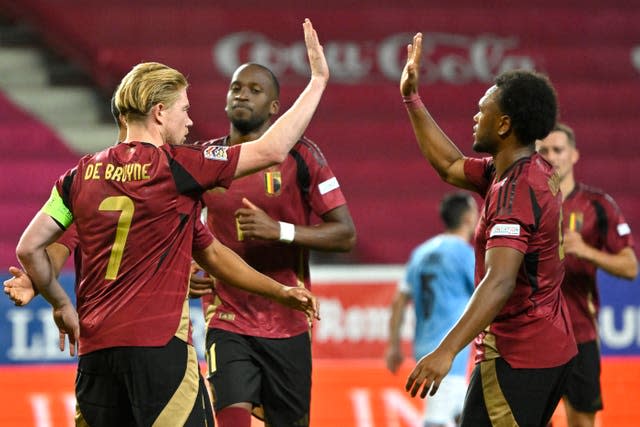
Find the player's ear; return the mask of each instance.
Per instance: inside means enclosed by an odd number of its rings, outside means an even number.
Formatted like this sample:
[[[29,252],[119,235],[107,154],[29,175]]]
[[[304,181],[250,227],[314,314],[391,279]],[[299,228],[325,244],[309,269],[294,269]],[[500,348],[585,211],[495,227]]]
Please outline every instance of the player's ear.
[[[275,115],[278,114],[280,106],[280,104],[279,100],[272,100],[270,106],[270,113],[271,115]]]

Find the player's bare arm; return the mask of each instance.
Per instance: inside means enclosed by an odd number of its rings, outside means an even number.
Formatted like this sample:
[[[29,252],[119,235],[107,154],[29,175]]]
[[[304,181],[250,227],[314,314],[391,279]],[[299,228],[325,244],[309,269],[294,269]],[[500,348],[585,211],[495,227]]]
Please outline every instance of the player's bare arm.
[[[355,227],[347,206],[343,205],[331,210],[322,216],[322,222],[314,225],[304,225],[294,224],[294,244],[315,250],[339,252],[349,252],[355,244],[356,238]],[[278,220],[271,217],[248,199],[243,198],[243,207],[235,211],[238,225],[245,238],[254,239],[270,240],[275,241],[280,239],[282,226]]]
[[[435,394],[442,380],[450,370],[454,356],[491,323],[509,298],[515,286],[517,274],[524,257],[522,253],[514,249],[503,247],[498,247],[487,250],[485,260],[486,274],[474,292],[462,316],[443,340],[441,344],[432,352],[420,359],[408,378],[405,388],[414,397],[422,385],[421,398],[426,397],[427,393]]]
[[[405,309],[411,298],[409,294],[401,292],[396,292],[391,308],[391,315],[389,321],[389,339],[387,349],[385,355],[385,360],[387,368],[391,373],[396,373],[404,358],[401,347],[400,332],[401,326],[403,322]]]
[[[284,161],[288,153],[305,131],[319,103],[329,78],[329,70],[324,53],[316,32],[310,20],[306,19],[303,25],[305,42],[311,71],[311,77],[309,83],[291,107],[257,140],[243,143],[235,175],[236,178]]]
[[[17,256],[24,269],[42,295],[53,307],[54,320],[60,331],[60,349],[64,351],[64,338],[67,334],[69,338],[71,356],[75,355],[76,343],[79,336],[79,321],[75,307],[71,300],[57,280],[55,272],[46,250],[47,246],[54,242],[63,232],[55,221],[49,216],[42,212],[38,212],[21,237],[16,250]]]
[[[319,319],[318,304],[316,298],[307,289],[298,287],[288,287],[257,271],[250,266],[237,254],[217,240],[205,249],[200,251],[194,251],[193,256],[195,261],[210,274],[230,285],[274,300],[283,305],[306,313],[310,318],[314,317]]]
[[[638,273],[638,262],[633,248],[627,247],[614,254],[600,250],[587,244],[582,238],[581,234],[573,230],[565,229],[563,237],[563,247],[566,254],[570,254],[593,263],[597,267],[615,276],[629,280],[634,280]]]
[[[414,37],[412,43],[407,46],[407,61],[403,70],[400,83],[400,92],[404,99],[411,122],[418,144],[423,155],[430,163],[444,181],[461,188],[474,189],[467,181],[464,172],[464,156],[460,151],[439,127],[419,98],[418,90],[422,49],[422,33],[417,33]]]
[[[4,282],[4,291],[16,306],[23,306],[27,304],[37,295],[37,291],[30,278],[24,271],[13,266],[9,268],[9,272],[13,277]],[[66,246],[54,242],[46,248],[55,276],[58,277],[63,266],[70,254],[69,250]]]

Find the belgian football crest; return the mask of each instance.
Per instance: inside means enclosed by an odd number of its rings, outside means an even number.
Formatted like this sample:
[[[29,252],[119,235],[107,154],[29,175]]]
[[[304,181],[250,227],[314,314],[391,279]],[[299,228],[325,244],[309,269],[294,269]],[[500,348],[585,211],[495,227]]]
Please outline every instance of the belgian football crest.
[[[269,196],[276,196],[280,194],[282,186],[282,181],[281,172],[276,170],[277,171],[268,171],[264,173],[265,181],[265,193]]]

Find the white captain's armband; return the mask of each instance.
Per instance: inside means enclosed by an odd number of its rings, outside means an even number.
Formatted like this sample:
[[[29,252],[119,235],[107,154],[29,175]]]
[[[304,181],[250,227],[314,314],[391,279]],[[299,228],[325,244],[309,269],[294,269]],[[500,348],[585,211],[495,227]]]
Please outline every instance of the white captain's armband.
[[[339,188],[339,184],[336,178],[334,177],[333,177],[329,179],[318,184],[318,189],[321,195],[323,195],[329,192],[338,188]]]
[[[73,222],[73,214],[64,203],[62,198],[57,191],[58,190],[53,186],[50,197],[44,205],[41,210],[44,213],[50,216],[66,228]]]
[[[499,236],[520,236],[520,224],[495,224],[491,230],[490,237]]]
[[[617,224],[617,232],[619,236],[624,236],[630,234],[631,232],[629,225],[627,223]]]

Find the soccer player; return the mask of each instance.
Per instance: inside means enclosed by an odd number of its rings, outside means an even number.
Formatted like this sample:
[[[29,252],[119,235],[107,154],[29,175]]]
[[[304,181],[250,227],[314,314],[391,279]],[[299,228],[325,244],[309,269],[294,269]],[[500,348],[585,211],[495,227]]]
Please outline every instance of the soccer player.
[[[474,257],[473,248],[469,243],[477,223],[478,215],[477,204],[471,195],[465,192],[456,192],[445,195],[440,204],[439,213],[446,230],[419,245],[412,253],[406,268],[405,279],[400,281],[392,304],[389,325],[389,341],[386,356],[386,367],[394,374],[404,359],[400,346],[400,331],[403,321],[403,314],[408,303],[413,300],[416,321],[413,342],[414,355],[417,360],[435,349],[463,312],[474,290]],[[467,387],[467,370],[470,358],[470,347],[466,346],[454,359],[449,375],[442,380],[439,392],[428,401],[422,427],[442,427],[458,424]]]
[[[560,187],[563,197],[563,222],[565,261],[565,273],[562,290],[570,311],[573,329],[578,347],[578,355],[563,398],[569,427],[594,427],[596,412],[603,409],[600,382],[600,356],[597,326],[599,303],[598,288],[596,284],[596,272],[598,268],[618,277],[633,280],[638,272],[637,260],[633,248],[634,244],[630,228],[614,200],[601,190],[576,182],[573,168],[579,159],[574,132],[568,125],[558,123],[547,137],[536,142],[536,151],[550,162],[560,176]]]
[[[328,67],[314,29],[307,19],[303,25],[311,70],[310,82],[292,107],[258,140],[236,147],[205,147],[181,146],[192,124],[188,114],[187,81],[179,71],[153,63],[138,64],[124,77],[116,92],[116,106],[126,118],[128,130],[125,142],[84,158],[56,182],[49,200],[28,226],[17,245],[17,255],[26,272],[53,307],[54,319],[61,331],[69,335],[72,356],[77,340],[79,356],[76,396],[78,404],[76,424],[98,426],[128,425],[183,426],[213,425],[213,418],[193,347],[190,343],[187,299],[193,232],[198,216],[200,195],[209,188],[229,186],[231,180],[283,161],[306,127],[321,97],[328,79]],[[53,274],[45,249],[72,223],[76,224],[82,263],[80,281],[77,287],[77,311]],[[285,287],[266,277],[261,285],[271,287],[270,292],[288,295],[290,304],[309,313],[315,312],[315,301],[306,290]],[[218,254],[212,244],[195,258],[202,267],[214,263]],[[210,274],[231,278],[228,265],[221,265]]]
[[[209,190],[203,197],[208,209],[207,224],[221,242],[235,251],[252,267],[289,286],[310,288],[309,249],[328,251],[349,251],[355,243],[355,228],[339,184],[320,150],[312,141],[304,137],[293,146],[284,163],[234,181],[226,191]],[[308,320],[303,314],[230,286],[225,280],[217,280],[214,294],[205,298],[205,314],[208,321],[207,344],[208,375],[213,391],[216,419],[220,427],[250,427],[252,412],[271,426],[306,426],[309,422],[311,390],[311,346]],[[230,124],[229,134],[204,145],[237,147],[259,138],[270,128],[279,108],[279,83],[274,74],[266,67],[252,62],[240,66],[233,74],[227,94],[226,111]],[[312,223],[312,214],[321,219],[319,223]]]
[[[501,73],[479,101],[479,110],[475,117],[473,149],[491,157],[473,158],[464,156],[440,129],[423,104],[418,94],[422,36],[419,32],[408,47],[408,58],[401,79],[400,88],[421,151],[443,180],[453,185],[478,192],[485,199],[475,236],[476,288],[464,313],[436,349],[419,361],[407,380],[406,389],[415,396],[422,386],[421,397],[435,394],[443,378],[450,369],[454,356],[475,337],[475,364],[463,410],[461,425],[478,427],[499,425],[546,426],[561,396],[577,350],[567,308],[561,293],[561,284],[564,272],[561,239],[561,199],[558,178],[550,164],[535,152],[535,140],[546,137],[556,122],[557,104],[554,88],[545,76],[530,71],[518,70]]]

